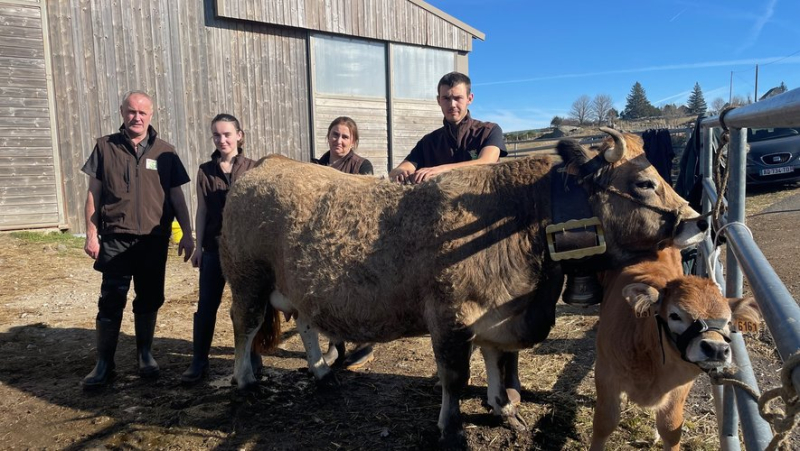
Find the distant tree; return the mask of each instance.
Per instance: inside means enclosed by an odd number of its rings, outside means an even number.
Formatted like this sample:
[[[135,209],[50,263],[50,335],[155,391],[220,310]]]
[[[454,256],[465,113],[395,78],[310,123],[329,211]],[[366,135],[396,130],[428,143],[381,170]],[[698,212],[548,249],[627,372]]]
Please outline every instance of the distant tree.
[[[609,122],[611,122],[616,121],[619,117],[619,113],[616,109],[612,107],[608,112],[607,114],[607,118]]]
[[[697,115],[705,113],[707,109],[707,106],[699,83],[696,83],[694,87],[692,92],[689,97],[686,105],[691,115]]]
[[[732,97],[730,104],[730,105],[734,107],[743,106],[752,103],[752,99],[746,98],[740,95],[736,95]]]
[[[606,94],[599,94],[593,98],[590,108],[592,116],[598,123],[602,124],[608,121],[608,113],[610,109],[612,109],[613,102],[611,96]]]
[[[637,119],[650,116],[657,115],[659,110],[653,106],[647,98],[645,91],[641,84],[637,81],[633,86],[630,93],[626,99],[627,101],[626,106],[622,114],[622,118],[628,120],[633,119]]]
[[[551,119],[550,126],[553,127],[557,127],[561,125],[563,122],[564,120],[565,119],[557,115]]]
[[[712,111],[711,112],[715,114],[719,114],[723,109],[726,105],[726,104],[725,100],[720,97],[716,97],[711,103],[711,107]]]
[[[577,120],[578,124],[582,125],[586,122],[589,117],[590,112],[591,100],[588,95],[583,95],[573,102],[570,112],[571,117]]]

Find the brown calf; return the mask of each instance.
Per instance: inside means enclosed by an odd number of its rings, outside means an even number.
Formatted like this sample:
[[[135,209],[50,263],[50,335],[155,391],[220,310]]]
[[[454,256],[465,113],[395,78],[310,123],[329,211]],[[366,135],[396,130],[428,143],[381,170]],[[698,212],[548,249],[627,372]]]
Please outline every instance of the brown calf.
[[[597,352],[595,376],[597,400],[595,409],[591,450],[600,450],[619,423],[621,394],[626,393],[629,400],[641,406],[656,409],[656,433],[661,436],[665,450],[679,450],[684,404],[695,378],[705,371],[731,365],[731,352],[728,339],[734,321],[758,323],[760,315],[753,299],[725,299],[715,284],[708,279],[683,275],[680,252],[672,247],[659,252],[657,259],[643,262],[620,270],[606,272],[602,277],[604,292],[597,337]]]

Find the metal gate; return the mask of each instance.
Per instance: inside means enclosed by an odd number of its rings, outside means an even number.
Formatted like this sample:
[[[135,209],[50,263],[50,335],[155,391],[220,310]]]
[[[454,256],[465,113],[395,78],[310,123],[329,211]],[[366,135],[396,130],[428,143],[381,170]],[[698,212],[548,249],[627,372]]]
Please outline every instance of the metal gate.
[[[703,213],[710,212],[719,195],[712,177],[713,156],[711,128],[726,127],[730,130],[727,158],[727,169],[729,176],[727,195],[727,212],[721,219],[720,231],[727,239],[727,253],[725,259],[726,274],[723,275],[714,252],[714,244],[709,236],[700,246],[699,274],[711,277],[722,286],[727,297],[741,297],[744,275],[747,279],[784,364],[794,365],[800,346],[800,308],[754,241],[745,222],[746,128],[800,127],[800,88],[766,100],[728,111],[721,121],[719,116],[703,120],[703,147],[700,154],[701,171],[703,187]],[[759,414],[758,403],[746,388],[735,385],[712,385],[719,427],[719,436],[722,450],[740,450],[738,425],[741,424],[745,447],[749,450],[765,450],[774,437],[768,422]],[[738,368],[735,378],[758,392],[758,388],[741,333],[732,333],[733,360]],[[789,368],[791,382],[785,388],[796,397],[800,390],[800,370]],[[714,274],[707,274],[712,267]]]

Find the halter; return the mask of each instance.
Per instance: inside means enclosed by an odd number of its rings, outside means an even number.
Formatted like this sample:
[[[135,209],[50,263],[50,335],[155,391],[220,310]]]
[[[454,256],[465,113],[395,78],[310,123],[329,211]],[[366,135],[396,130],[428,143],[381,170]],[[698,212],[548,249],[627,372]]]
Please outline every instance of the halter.
[[[696,365],[696,363],[688,360],[686,354],[687,349],[692,340],[706,332],[715,332],[722,336],[726,343],[731,343],[730,335],[725,334],[723,330],[728,323],[726,319],[696,319],[682,334],[676,334],[671,331],[667,322],[660,315],[656,314],[655,317],[658,325],[659,333],[659,342],[661,349],[663,362],[666,362],[665,353],[663,343],[663,337],[665,332],[670,341],[680,352],[683,360]]]

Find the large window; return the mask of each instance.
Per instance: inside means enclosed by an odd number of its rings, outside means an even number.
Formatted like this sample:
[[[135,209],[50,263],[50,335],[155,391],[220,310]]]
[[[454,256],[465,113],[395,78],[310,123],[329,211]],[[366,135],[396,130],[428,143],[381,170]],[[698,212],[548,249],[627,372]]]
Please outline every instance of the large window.
[[[314,60],[315,91],[322,94],[344,95],[386,98],[386,69],[385,44],[368,41],[320,35],[313,35],[312,40]]]
[[[393,45],[392,49],[393,61],[393,80],[394,88],[393,97],[403,99],[433,99],[437,96],[436,85],[442,76],[454,70],[455,64],[455,53],[450,51],[403,45]]]

